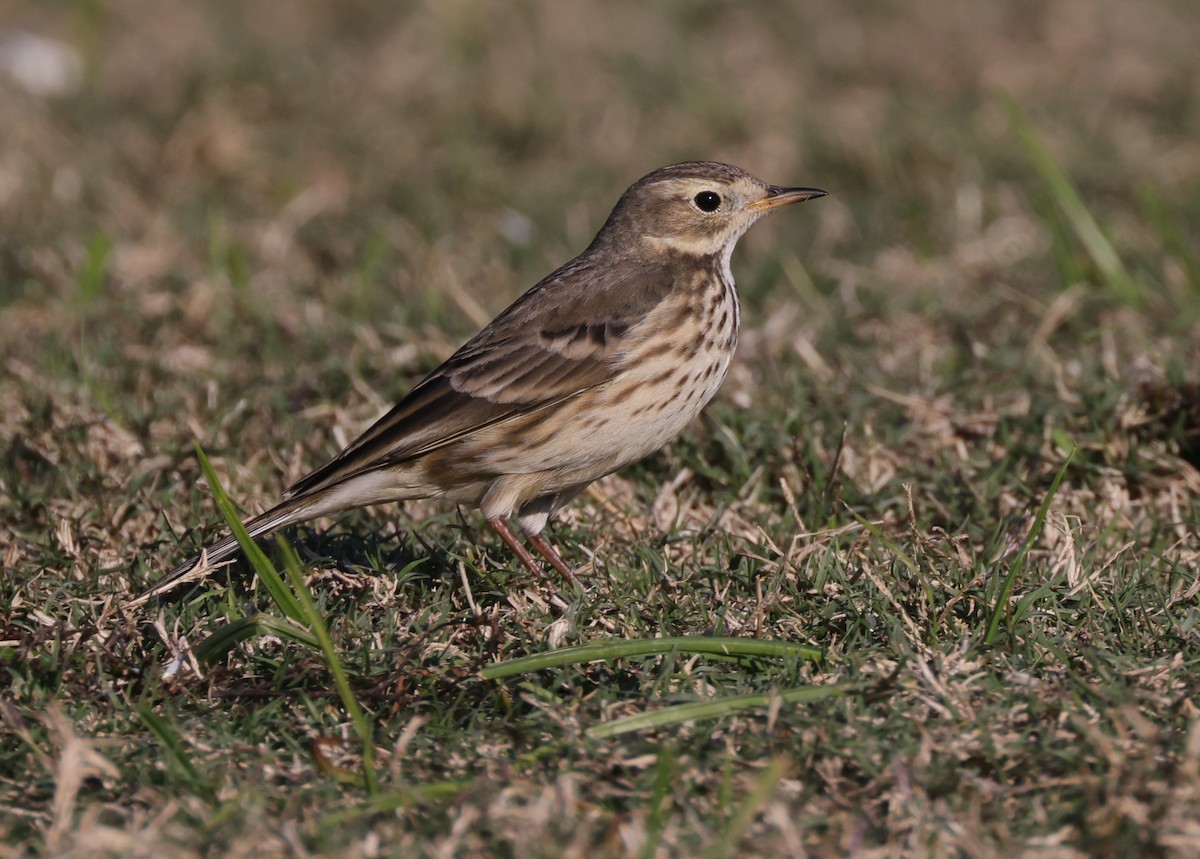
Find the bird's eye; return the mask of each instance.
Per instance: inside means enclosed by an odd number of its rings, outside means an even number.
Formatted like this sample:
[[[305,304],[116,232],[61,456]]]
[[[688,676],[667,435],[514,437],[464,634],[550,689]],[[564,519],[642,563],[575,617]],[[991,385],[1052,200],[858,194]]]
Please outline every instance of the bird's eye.
[[[701,211],[708,212],[715,212],[721,205],[722,199],[717,193],[710,191],[703,191],[694,196],[694,203]]]

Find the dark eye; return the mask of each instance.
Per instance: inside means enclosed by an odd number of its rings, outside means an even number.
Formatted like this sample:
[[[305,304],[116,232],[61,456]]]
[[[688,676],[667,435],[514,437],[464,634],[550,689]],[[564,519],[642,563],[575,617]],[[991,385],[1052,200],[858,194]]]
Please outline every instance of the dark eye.
[[[695,196],[694,203],[701,211],[708,212],[716,211],[721,205],[721,198],[717,193],[710,191],[702,191]]]

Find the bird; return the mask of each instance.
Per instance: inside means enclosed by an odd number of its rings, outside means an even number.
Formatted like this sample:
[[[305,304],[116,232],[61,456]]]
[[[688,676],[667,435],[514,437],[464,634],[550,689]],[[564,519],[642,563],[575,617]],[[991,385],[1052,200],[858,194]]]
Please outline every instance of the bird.
[[[431,497],[477,509],[526,568],[540,578],[544,570],[510,525],[513,519],[532,547],[570,584],[579,586],[574,570],[543,533],[551,516],[575,499],[591,482],[652,453],[677,436],[715,395],[729,368],[738,340],[741,310],[729,261],[737,241],[755,221],[778,208],[827,195],[818,188],[773,186],[734,166],[712,161],[689,161],[656,169],[627,188],[586,250],[534,285],[414,387],[393,408],[332,459],[288,488],[279,504],[243,523],[253,539],[290,525],[359,507]],[[138,603],[165,593],[238,553],[239,544],[230,534],[170,571],[137,598]]]

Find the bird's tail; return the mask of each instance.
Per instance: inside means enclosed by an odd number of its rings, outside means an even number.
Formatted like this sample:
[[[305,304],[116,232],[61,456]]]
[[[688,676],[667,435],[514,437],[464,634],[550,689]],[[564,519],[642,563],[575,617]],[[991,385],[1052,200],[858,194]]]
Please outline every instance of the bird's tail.
[[[140,605],[152,598],[170,591],[184,583],[202,578],[212,571],[214,566],[235,555],[241,549],[236,537],[230,534],[172,570],[128,603],[131,607]],[[244,526],[252,539],[266,535],[280,528],[322,515],[324,510],[317,497],[310,495],[288,500],[245,522]]]

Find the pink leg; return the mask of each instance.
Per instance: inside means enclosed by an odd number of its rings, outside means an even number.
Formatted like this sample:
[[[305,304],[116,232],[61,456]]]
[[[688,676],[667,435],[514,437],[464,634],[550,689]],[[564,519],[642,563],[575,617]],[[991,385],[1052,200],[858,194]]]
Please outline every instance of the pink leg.
[[[492,527],[518,558],[538,579],[545,579],[544,572],[534,557],[522,543],[507,522],[499,517],[487,519],[488,524]]]
[[[572,568],[549,541],[540,534],[527,535],[529,541],[533,546],[551,565],[568,584],[577,587],[583,587]]]

